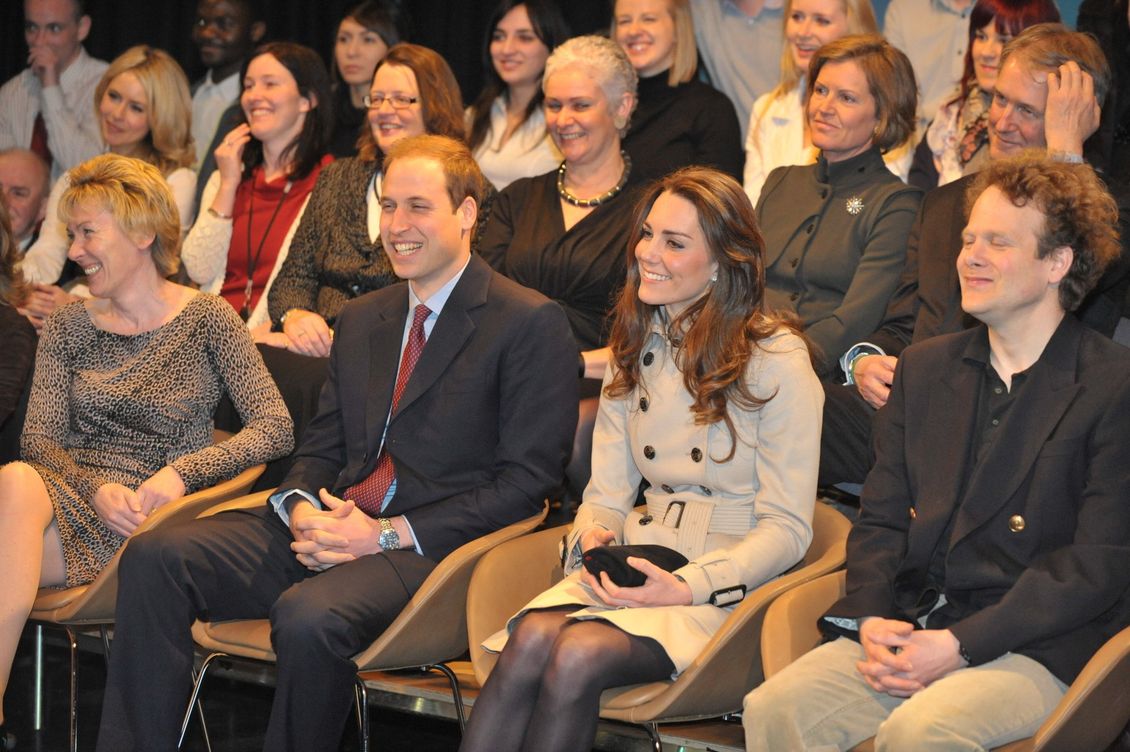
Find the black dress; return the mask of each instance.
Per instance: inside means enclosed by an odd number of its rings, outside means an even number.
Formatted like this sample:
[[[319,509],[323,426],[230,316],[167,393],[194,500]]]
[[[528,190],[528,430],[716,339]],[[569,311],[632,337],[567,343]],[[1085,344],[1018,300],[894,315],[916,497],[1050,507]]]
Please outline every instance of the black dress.
[[[634,167],[628,183],[620,194],[596,208],[567,231],[556,186],[557,171],[515,181],[499,194],[480,244],[481,256],[500,273],[557,301],[564,309],[580,350],[594,349],[605,345],[608,332],[607,317],[624,282],[626,270],[626,249],[639,181]]]
[[[0,303],[0,344],[5,355],[0,361],[0,465],[19,458],[19,441],[23,423],[37,343],[37,335],[29,321],[12,306]]]
[[[705,83],[695,80],[672,87],[667,84],[668,72],[639,80],[638,105],[631,118],[628,133],[622,142],[633,162],[633,171],[640,180],[660,178],[679,168],[694,164],[715,167],[741,182],[744,163],[743,145],[739,122],[732,103],[725,95]]]

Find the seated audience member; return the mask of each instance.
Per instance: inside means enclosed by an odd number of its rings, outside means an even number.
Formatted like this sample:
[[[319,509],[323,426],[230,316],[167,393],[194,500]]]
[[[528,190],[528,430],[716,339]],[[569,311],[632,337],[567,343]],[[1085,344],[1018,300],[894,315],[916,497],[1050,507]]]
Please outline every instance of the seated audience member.
[[[561,162],[561,155],[547,130],[543,105],[542,79],[548,55],[570,36],[568,27],[554,0],[501,0],[488,23],[488,36],[484,45],[483,57],[486,82],[478,98],[467,110],[466,115],[469,145],[484,174],[497,190],[501,190],[518,178],[540,175],[556,167]]]
[[[905,53],[911,61],[920,92],[917,107],[917,130],[921,133],[942,103],[959,83],[962,77],[967,49],[971,10],[975,0],[891,0],[884,17],[883,32],[890,44]]]
[[[977,321],[962,312],[956,259],[962,246],[961,231],[968,215],[964,196],[975,176],[969,175],[926,194],[908,239],[906,264],[880,327],[841,353],[840,362],[847,384],[827,383],[821,457],[821,484],[862,483],[871,465],[871,431],[875,410],[886,404],[899,355],[908,344],[975,325]],[[1100,49],[1090,37],[1057,24],[1033,25],[1005,46],[987,121],[990,161],[1014,156],[1027,149],[1042,149],[1068,160],[1080,160],[1084,143],[1100,122],[1096,105],[1109,89],[1110,73]],[[1116,260],[1081,304],[1077,315],[1084,323],[1110,337],[1118,323],[1130,254]],[[1030,113],[1041,113],[1034,121]]]
[[[484,180],[463,143],[439,136],[418,136],[393,145],[384,161],[381,229],[396,272],[405,281],[347,303],[340,316],[320,412],[307,431],[290,474],[263,508],[221,514],[134,538],[121,560],[114,644],[97,749],[106,752],[173,749],[191,684],[194,646],[189,628],[194,619],[270,618],[279,670],[264,750],[335,751],[351,707],[356,667],[350,659],[387,627],[440,560],[462,544],[538,512],[548,489],[559,482],[576,418],[575,355],[561,308],[542,296],[500,277],[469,249]]]
[[[1112,69],[1113,79],[1109,97],[1103,105],[1103,115],[1101,124],[1088,155],[1092,163],[1103,169],[1108,176],[1119,176],[1124,184],[1130,182],[1130,2],[1126,0],[1084,0],[1079,9],[1077,27],[1079,31],[1092,34],[1098,41]]]
[[[0,202],[0,348],[5,353],[0,363],[0,464],[19,459],[19,439],[24,420],[26,388],[31,377],[37,341],[35,330],[24,316],[17,310],[24,302],[30,291],[18,268],[20,249],[10,228],[9,214],[4,202]],[[4,734],[0,731],[0,749],[6,749]]]
[[[362,136],[358,156],[331,164],[316,184],[308,209],[294,236],[290,251],[267,297],[271,322],[286,336],[274,335],[268,342],[303,355],[323,357],[329,355],[333,328],[345,304],[351,299],[398,281],[381,236],[383,158],[393,144],[404,138],[425,133],[462,139],[462,98],[452,72],[442,57],[430,49],[407,43],[394,45],[378,66],[366,97],[369,127]],[[480,222],[485,220],[485,208],[479,205]]]
[[[209,0],[199,7],[193,39],[198,42],[202,61],[211,69],[213,85],[209,87],[206,79],[198,84],[194,92],[193,133],[208,131],[203,141],[196,137],[198,179],[194,199],[197,213],[206,210],[202,203],[202,193],[216,167],[215,152],[229,131],[239,125],[242,119],[242,109],[239,101],[243,83],[240,75],[252,51],[267,38],[267,25],[261,0]],[[229,70],[230,74],[217,85],[215,77]],[[197,98],[201,100],[200,107],[204,112],[197,113]],[[198,115],[211,124],[205,125],[197,120]]]
[[[68,254],[85,272],[93,298],[65,306],[48,319],[40,342],[22,443],[22,460],[0,467],[0,532],[5,542],[0,559],[5,576],[0,608],[0,694],[7,686],[13,655],[38,588],[91,582],[150,511],[291,449],[291,423],[284,406],[241,322],[223,301],[165,280],[176,268],[181,236],[177,208],[165,177],[157,167],[142,160],[107,153],[71,170],[58,212],[74,240]],[[246,428],[219,445],[213,445],[212,413],[224,392],[237,404]]]
[[[870,0],[788,0],[785,7],[786,18],[783,30],[785,44],[780,63],[781,79],[774,90],[758,98],[750,114],[750,125],[745,143],[744,188],[755,206],[769,173],[777,167],[794,164],[811,164],[816,162],[819,151],[813,144],[804,111],[807,94],[805,81],[811,59],[820,47],[847,35],[878,32]],[[887,151],[883,158],[892,172],[905,180],[910,164],[909,140]]]
[[[589,750],[595,739],[600,692],[611,687],[666,679],[687,669],[747,591],[791,568],[804,554],[811,539],[822,396],[804,341],[790,323],[763,311],[762,241],[750,206],[738,182],[713,170],[693,167],[678,171],[649,188],[634,215],[628,278],[617,307],[611,340],[612,366],[605,377],[594,439],[592,478],[567,542],[566,578],[531,602],[483,647],[503,653],[478,699],[461,747],[462,751]],[[628,558],[627,563],[647,577],[644,585],[627,587],[582,569],[581,555],[603,545],[655,543],[676,550],[690,561],[669,573],[646,559]],[[633,511],[641,481],[646,480],[647,517]]]
[[[0,151],[0,202],[6,206],[10,221],[12,237],[15,244],[14,260],[18,261],[38,236],[41,224],[45,218],[48,193],[50,188],[50,168],[40,156],[27,149],[14,147]]]
[[[696,40],[710,83],[732,101],[739,119],[739,133],[747,133],[749,113],[756,99],[773,88],[778,78],[782,44],[780,30],[783,20],[783,0],[691,0]]]
[[[140,44],[127,50],[112,61],[93,93],[94,113],[102,135],[102,142],[107,152],[138,158],[156,166],[164,176],[172,191],[182,230],[186,230],[193,215],[193,195],[196,177],[191,168],[194,153],[190,127],[191,114],[188,82],[183,70],[167,52]],[[57,286],[66,264],[70,241],[58,216],[58,204],[69,183],[65,174],[54,185],[48,199],[45,220],[38,238],[25,254],[21,267],[27,279],[37,286],[27,305],[27,311],[37,329],[56,307],[74,299]]]
[[[91,28],[91,19],[85,12],[83,0],[24,0],[24,35],[28,48],[28,67],[0,87],[0,149],[18,147],[31,149],[52,166],[52,180],[60,177],[66,170],[102,151],[98,121],[89,117],[89,97],[108,65],[88,55],[82,45]]]
[[[818,647],[754,690],[744,701],[746,748],[752,752],[850,747],[874,735],[876,750],[944,750],[993,748],[1033,734],[1095,651],[1130,622],[1130,503],[1130,443],[1125,440],[1130,411],[1130,351],[1081,325],[1071,312],[1118,252],[1115,204],[1090,167],[1029,155],[992,163],[980,173],[968,196],[974,200],[957,262],[963,309],[982,323],[975,328],[913,345],[902,356],[886,408],[879,413],[876,466],[864,487],[860,517],[848,539],[847,592],[820,620],[821,630],[838,639]]]
[[[377,66],[391,47],[402,41],[397,22],[397,5],[391,0],[366,0],[349,10],[339,23],[334,40],[332,69],[335,79],[333,89],[334,132],[330,140],[329,152],[336,158],[356,156],[358,140],[367,126],[368,108],[363,104]]]
[[[988,159],[988,115],[1004,46],[1024,29],[1037,23],[1058,22],[1061,16],[1054,0],[977,0],[970,15],[968,48],[965,54],[965,67],[959,86],[937,111],[915,153],[910,183],[926,190],[952,182],[964,175],[979,171]]]
[[[199,0],[191,37],[199,51],[200,59],[207,69],[203,78],[192,86],[192,133],[196,150],[194,169],[199,169],[207,157],[221,118],[225,111],[238,101],[242,88],[240,73],[248,55],[262,40],[266,32],[266,26],[257,7],[257,0]],[[210,174],[211,170],[206,174],[200,173],[205,182]]]
[[[806,95],[806,112],[813,145],[821,151],[816,165],[779,167],[770,174],[757,204],[757,214],[766,239],[766,303],[770,309],[795,310],[815,346],[816,371],[822,376],[831,376],[838,355],[879,323],[904,263],[907,237],[921,197],[918,190],[908,187],[885,167],[882,152],[904,141],[913,127],[916,92],[913,73],[906,56],[876,35],[852,35],[823,46],[814,55],[809,69],[813,82]]]
[[[283,261],[321,169],[333,160],[325,153],[332,125],[328,74],[320,58],[309,48],[289,42],[272,42],[257,49],[242,71],[243,90],[240,98],[244,121],[229,133],[216,152],[217,167],[204,191],[201,211],[185,242],[183,261],[189,277],[206,291],[223,296],[242,317],[258,341],[271,333],[266,298]]]
[[[623,147],[632,158],[641,179],[660,178],[681,167],[692,165],[714,167],[740,180],[742,165],[741,130],[731,101],[724,95],[695,77],[698,57],[689,0],[615,0],[611,34],[627,55],[639,77],[637,101]]]

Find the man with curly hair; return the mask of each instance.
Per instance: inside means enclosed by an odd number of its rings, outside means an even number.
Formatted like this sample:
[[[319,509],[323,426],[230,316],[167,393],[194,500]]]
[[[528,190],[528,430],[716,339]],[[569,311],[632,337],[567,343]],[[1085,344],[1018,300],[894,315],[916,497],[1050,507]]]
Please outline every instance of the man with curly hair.
[[[991,748],[1033,734],[1095,651],[1130,622],[1130,436],[1130,351],[1083,326],[1071,314],[1118,252],[1116,205],[1091,167],[1030,154],[994,162],[978,176],[968,195],[972,206],[957,263],[963,309],[981,322],[979,326],[912,345],[900,357],[887,406],[877,414],[875,467],[864,486],[861,515],[848,540],[847,592],[819,621],[829,640],[747,695],[744,713],[748,750],[847,748],[876,735],[876,749],[950,750]]]

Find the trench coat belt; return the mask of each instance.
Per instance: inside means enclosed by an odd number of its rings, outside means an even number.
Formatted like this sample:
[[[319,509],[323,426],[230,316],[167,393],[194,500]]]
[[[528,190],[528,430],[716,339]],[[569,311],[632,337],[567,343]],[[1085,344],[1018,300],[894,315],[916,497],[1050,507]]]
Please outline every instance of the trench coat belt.
[[[712,500],[708,502],[698,499],[679,500],[668,497],[657,498],[647,498],[648,515],[656,521],[676,528],[681,526],[685,514],[692,514],[691,509],[696,508],[709,515],[707,526],[707,533],[719,533],[743,537],[755,524],[752,504],[747,505],[721,506]]]

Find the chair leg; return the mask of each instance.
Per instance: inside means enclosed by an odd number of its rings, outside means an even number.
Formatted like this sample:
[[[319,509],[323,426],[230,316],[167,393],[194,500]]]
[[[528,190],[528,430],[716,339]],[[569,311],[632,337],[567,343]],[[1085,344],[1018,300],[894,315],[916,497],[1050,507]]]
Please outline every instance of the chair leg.
[[[655,722],[641,724],[648,734],[654,752],[662,752],[662,745],[658,728]]]
[[[422,667],[426,671],[437,671],[445,675],[448,680],[452,691],[459,728],[461,736],[464,732],[466,723],[465,712],[457,676],[446,664],[433,664]]]
[[[69,746],[70,752],[78,752],[77,685],[77,665],[78,661],[77,642],[77,635],[69,625],[60,625],[66,631],[70,654],[70,696],[69,719]]]
[[[369,752],[369,727],[367,693],[367,688],[360,676],[355,676],[355,707],[358,726],[358,735],[360,752]]]
[[[43,624],[36,624],[34,631],[34,694],[33,721],[33,730],[39,732],[43,727]]]
[[[195,674],[192,692],[182,722],[180,734],[177,745],[177,750],[182,747],[188,726],[194,710],[198,712],[204,731],[207,748],[211,750],[202,708],[198,700],[199,695],[207,672],[214,660],[228,656],[221,652],[215,652],[208,655],[201,665],[199,672]]]

